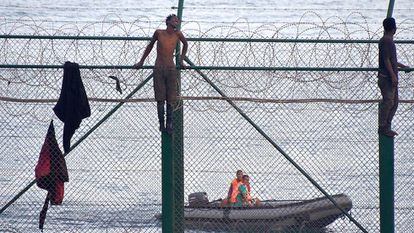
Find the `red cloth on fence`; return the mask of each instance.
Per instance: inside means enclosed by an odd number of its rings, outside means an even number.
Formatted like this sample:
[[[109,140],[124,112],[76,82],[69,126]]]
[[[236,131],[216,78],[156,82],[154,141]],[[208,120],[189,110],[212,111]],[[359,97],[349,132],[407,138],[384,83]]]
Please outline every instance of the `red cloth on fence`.
[[[39,156],[38,162],[36,166],[35,171],[36,182],[37,186],[48,191],[45,202],[39,217],[39,229],[43,229],[44,224],[48,207],[50,201],[52,205],[59,205],[62,203],[64,195],[64,183],[69,181],[68,173],[65,160],[61,150],[60,149],[55,136],[55,132],[54,128],[53,121],[51,121],[48,131]]]

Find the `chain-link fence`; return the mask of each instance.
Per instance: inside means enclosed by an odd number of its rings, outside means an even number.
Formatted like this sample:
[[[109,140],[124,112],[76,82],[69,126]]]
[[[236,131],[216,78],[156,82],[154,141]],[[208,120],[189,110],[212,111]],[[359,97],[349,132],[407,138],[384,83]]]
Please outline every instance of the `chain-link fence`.
[[[63,124],[52,111],[60,92],[63,73],[62,64],[68,60],[81,64],[81,75],[90,103],[92,115],[82,121],[72,140],[73,150],[65,157],[70,180],[66,184],[63,205],[49,207],[44,228],[46,232],[161,232],[162,220],[162,178],[170,174],[162,174],[162,144],[171,143],[173,151],[183,151],[183,157],[163,158],[172,160],[178,167],[173,169],[174,192],[184,192],[184,223],[177,227],[189,232],[211,231],[220,232],[270,232],[274,231],[303,232],[379,232],[379,186],[377,112],[380,95],[376,82],[377,42],[370,40],[283,40],[267,39],[199,38],[189,39],[188,63],[194,68],[181,70],[181,100],[175,112],[183,111],[183,137],[162,138],[158,128],[150,69],[132,70],[130,66],[140,58],[149,38],[92,38],[3,36],[0,40],[3,65],[0,70],[1,118],[0,170],[1,230],[15,232],[36,232],[46,192],[34,186],[34,172],[50,121],[54,120],[58,143],[62,146]],[[414,213],[411,198],[414,167],[412,158],[413,118],[413,74],[400,72],[400,104],[393,127],[401,134],[395,139],[395,223],[397,232],[410,232],[413,228]],[[222,201],[226,198],[230,184],[239,169],[250,176],[251,196],[260,200],[260,205],[252,207],[222,207]],[[413,41],[397,41],[399,59],[407,64],[414,64]],[[188,197],[191,193],[205,192],[209,199],[208,206],[190,206]],[[118,77],[121,91],[117,90],[115,81],[108,76]],[[325,197],[324,192],[329,193],[338,207]],[[155,53],[149,56],[148,64],[154,64]],[[348,216],[339,210],[338,206],[344,210]],[[175,124],[176,131],[181,124]]]

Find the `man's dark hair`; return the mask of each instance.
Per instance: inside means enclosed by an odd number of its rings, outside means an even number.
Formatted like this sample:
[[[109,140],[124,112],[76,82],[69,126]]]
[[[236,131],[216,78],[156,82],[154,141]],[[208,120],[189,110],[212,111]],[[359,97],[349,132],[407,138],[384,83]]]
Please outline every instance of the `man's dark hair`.
[[[383,21],[383,26],[385,31],[390,31],[394,29],[396,29],[396,23],[394,18],[390,17],[389,18],[385,18]]]
[[[167,16],[165,21],[167,25],[167,23],[170,19],[171,20],[172,17],[176,17],[176,15],[175,14],[171,14]]]

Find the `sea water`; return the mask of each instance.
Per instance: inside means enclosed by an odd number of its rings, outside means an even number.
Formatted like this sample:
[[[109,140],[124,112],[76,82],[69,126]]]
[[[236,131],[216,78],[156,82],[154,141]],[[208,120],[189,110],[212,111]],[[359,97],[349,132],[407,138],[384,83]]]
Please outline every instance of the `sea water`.
[[[352,0],[342,1],[318,0],[314,1],[302,0],[286,0],[278,1],[274,0],[240,1],[233,0],[225,1],[207,1],[197,0],[195,1],[184,1],[183,20],[183,29],[192,34],[203,33],[218,25],[236,25],[244,30],[248,30],[264,24],[274,24],[280,26],[300,22],[310,24],[324,24],[328,25],[332,22],[348,23],[361,25],[365,30],[376,30],[381,27],[382,20],[387,16],[388,1],[378,1],[370,0],[364,1]],[[103,0],[87,1],[76,0],[72,1],[54,1],[50,0],[30,1],[18,0],[14,1],[4,0],[0,3],[0,19],[12,21],[14,20],[27,21],[33,20],[38,24],[62,29],[61,26],[76,22],[78,26],[84,23],[94,23],[116,21],[126,22],[145,23],[150,30],[136,32],[138,37],[146,33],[151,35],[154,28],[164,26],[164,20],[166,16],[177,11],[178,1],[168,0],[141,1],[123,0],[117,1],[111,0],[107,1]],[[410,0],[395,1],[393,16],[400,22],[407,22],[413,25],[413,6]],[[298,32],[290,31],[288,35],[302,37],[307,35],[289,34]],[[366,32],[357,36],[367,37]],[[332,37],[343,37],[344,35],[339,34]]]

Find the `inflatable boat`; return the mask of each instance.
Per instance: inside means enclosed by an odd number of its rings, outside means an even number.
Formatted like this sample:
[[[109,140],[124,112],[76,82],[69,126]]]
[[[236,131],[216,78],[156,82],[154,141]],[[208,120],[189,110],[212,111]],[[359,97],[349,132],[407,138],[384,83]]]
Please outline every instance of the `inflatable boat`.
[[[219,200],[212,202],[204,201],[200,201],[200,194],[205,194],[205,200],[207,200],[207,194],[203,193],[195,193],[198,195],[189,196],[189,204],[185,206],[184,211],[185,224],[187,229],[193,229],[209,231],[210,230],[218,230],[244,232],[268,232],[299,228],[300,229],[319,229],[327,226],[339,218],[344,216],[343,212],[332,203],[328,198],[324,197],[306,200],[285,201],[275,200],[262,201],[260,206],[246,207],[221,207]],[[352,201],[346,194],[338,194],[331,196],[341,209],[347,212],[351,210],[352,206]]]

